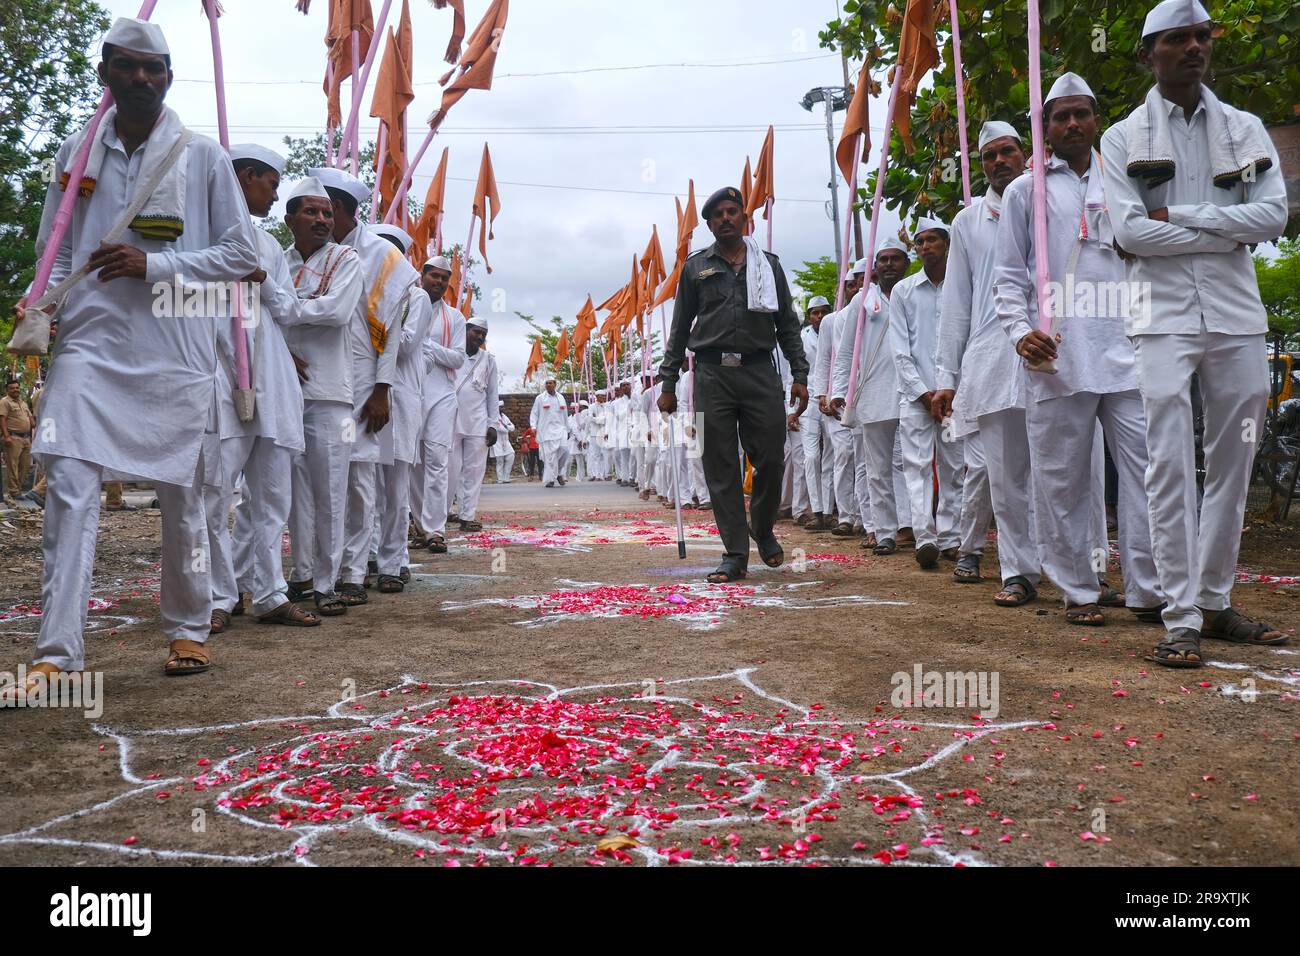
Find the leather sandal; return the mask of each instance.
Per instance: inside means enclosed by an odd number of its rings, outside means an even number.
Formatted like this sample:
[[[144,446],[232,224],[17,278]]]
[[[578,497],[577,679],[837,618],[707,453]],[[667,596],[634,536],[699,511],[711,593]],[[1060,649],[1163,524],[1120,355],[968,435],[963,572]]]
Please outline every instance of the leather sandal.
[[[1155,646],[1151,654],[1145,655],[1144,659],[1170,668],[1199,668],[1205,666],[1200,651],[1200,634],[1193,629],[1180,627],[1168,632],[1163,640]]]
[[[377,581],[377,590],[381,593],[401,593],[404,589],[404,583],[398,575],[379,574]]]
[[[215,635],[220,634],[227,630],[230,626],[232,618],[232,614],[224,609],[218,608],[212,610],[210,621],[210,634]]]
[[[275,624],[300,627],[307,627],[318,626],[321,622],[320,616],[304,609],[299,605],[291,601],[286,601],[271,611],[256,617],[257,623],[268,624]]]
[[[169,656],[164,666],[164,675],[169,676],[185,676],[204,672],[210,669],[210,655],[206,645],[185,639],[177,639],[169,643]]]

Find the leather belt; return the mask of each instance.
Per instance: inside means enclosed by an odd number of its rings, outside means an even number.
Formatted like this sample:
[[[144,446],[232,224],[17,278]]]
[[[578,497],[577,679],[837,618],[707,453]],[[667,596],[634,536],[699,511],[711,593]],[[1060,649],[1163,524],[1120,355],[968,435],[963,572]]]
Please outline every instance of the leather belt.
[[[694,353],[695,360],[707,364],[729,367],[738,367],[766,362],[770,364],[772,360],[769,351],[760,351],[744,353],[734,352],[725,352],[713,349],[701,349]]]

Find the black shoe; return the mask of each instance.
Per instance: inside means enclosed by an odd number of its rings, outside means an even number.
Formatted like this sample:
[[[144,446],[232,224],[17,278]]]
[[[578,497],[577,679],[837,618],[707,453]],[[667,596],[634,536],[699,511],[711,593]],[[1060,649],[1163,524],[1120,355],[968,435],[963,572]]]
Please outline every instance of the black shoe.
[[[927,543],[922,545],[916,550],[915,558],[919,566],[923,569],[929,570],[938,567],[940,551],[936,543]]]

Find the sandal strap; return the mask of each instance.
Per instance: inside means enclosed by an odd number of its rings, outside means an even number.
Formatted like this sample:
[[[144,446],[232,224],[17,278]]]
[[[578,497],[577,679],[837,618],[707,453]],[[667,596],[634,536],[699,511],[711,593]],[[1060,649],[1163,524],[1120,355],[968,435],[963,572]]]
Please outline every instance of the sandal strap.
[[[198,661],[204,664],[210,663],[210,658],[207,645],[186,639],[177,639],[169,643],[170,660],[176,660],[185,659]]]
[[[1229,640],[1243,642],[1258,638],[1274,629],[1269,625],[1254,619],[1230,607],[1217,612],[1212,626],[1206,630]]]

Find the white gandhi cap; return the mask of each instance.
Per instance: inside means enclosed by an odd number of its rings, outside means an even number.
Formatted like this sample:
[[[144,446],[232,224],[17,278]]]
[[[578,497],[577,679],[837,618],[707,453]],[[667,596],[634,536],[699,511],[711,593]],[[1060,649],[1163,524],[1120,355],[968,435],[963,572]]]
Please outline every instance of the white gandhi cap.
[[[327,188],[337,189],[350,194],[359,204],[371,196],[371,190],[358,179],[345,171],[328,167],[320,167],[308,169],[309,175],[315,177]]]
[[[1011,137],[1019,142],[1023,142],[1019,134],[1011,124],[1004,121],[991,120],[984,123],[980,131],[978,139],[977,150],[982,151],[986,145],[994,140],[1005,137]]]
[[[427,260],[424,264],[423,269],[433,268],[451,273],[451,264],[446,256],[439,255]]]
[[[170,52],[161,28],[156,24],[133,17],[118,17],[104,38],[103,43],[137,52],[168,56]]]
[[[234,161],[244,159],[256,160],[272,168],[279,175],[283,175],[286,158],[274,151],[258,144],[237,144],[230,147],[229,152],[230,160]]]
[[[1044,99],[1045,104],[1057,98],[1068,96],[1084,96],[1095,99],[1094,93],[1083,78],[1072,72],[1067,72],[1058,78],[1054,83]]]
[[[1199,0],[1164,0],[1151,9],[1144,22],[1141,36],[1145,38],[1153,34],[1180,27],[1191,26],[1210,21],[1211,17]]]
[[[370,231],[380,235],[390,237],[398,241],[402,252],[408,251],[413,241],[412,237],[406,232],[396,225],[384,223],[369,226]]]
[[[301,180],[293,189],[287,197],[287,201],[302,197],[313,197],[329,200],[330,197],[318,179],[309,175]]]

